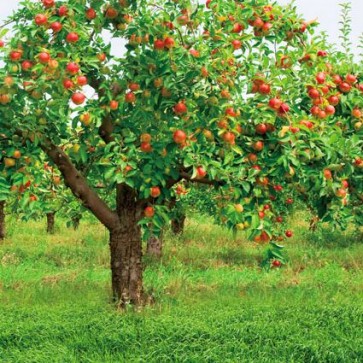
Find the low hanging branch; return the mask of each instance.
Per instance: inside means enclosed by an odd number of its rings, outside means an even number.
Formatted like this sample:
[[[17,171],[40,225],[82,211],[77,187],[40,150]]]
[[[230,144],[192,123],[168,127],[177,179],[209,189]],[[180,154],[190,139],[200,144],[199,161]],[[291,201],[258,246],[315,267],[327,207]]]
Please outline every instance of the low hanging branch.
[[[93,213],[109,230],[113,230],[119,226],[119,220],[117,214],[112,211],[107,205],[89,185],[84,177],[75,167],[69,158],[62,149],[61,149],[48,140],[41,145],[43,150],[59,169],[64,179],[66,186],[70,188],[73,194],[82,201],[83,205]]]

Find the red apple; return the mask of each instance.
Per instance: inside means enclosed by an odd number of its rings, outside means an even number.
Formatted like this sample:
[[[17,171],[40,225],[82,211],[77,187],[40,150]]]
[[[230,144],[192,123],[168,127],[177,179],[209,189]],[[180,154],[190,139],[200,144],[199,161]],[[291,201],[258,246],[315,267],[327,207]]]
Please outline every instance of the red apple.
[[[43,14],[37,14],[34,19],[36,24],[39,26],[46,24],[48,20],[47,16]]]
[[[173,137],[174,142],[178,144],[184,144],[186,140],[187,136],[185,132],[181,130],[178,130],[174,132]]]
[[[152,218],[154,216],[155,212],[154,208],[151,206],[149,206],[145,208],[144,213],[145,217],[150,218]]]
[[[74,104],[79,105],[83,104],[85,102],[86,98],[86,97],[83,93],[79,92],[77,92],[72,95],[72,100]]]
[[[77,34],[78,33],[72,32],[68,34],[67,33],[66,40],[69,43],[76,43],[79,39],[79,35]]]
[[[189,112],[188,111],[187,107],[184,102],[181,101],[179,102],[175,105],[173,109],[176,114],[179,115]]]
[[[160,188],[156,186],[150,188],[150,193],[151,197],[156,198],[160,196],[161,194]]]
[[[61,31],[63,26],[62,25],[60,22],[55,22],[51,23],[50,27],[53,31],[53,32],[57,33],[55,32],[59,32]]]

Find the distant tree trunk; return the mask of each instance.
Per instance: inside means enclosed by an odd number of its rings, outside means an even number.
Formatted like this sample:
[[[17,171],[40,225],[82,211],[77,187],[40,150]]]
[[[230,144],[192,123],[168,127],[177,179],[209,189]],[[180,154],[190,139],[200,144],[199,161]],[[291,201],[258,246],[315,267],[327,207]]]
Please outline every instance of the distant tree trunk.
[[[172,232],[176,235],[181,234],[184,232],[184,228],[186,216],[184,211],[182,207],[177,203],[177,199],[175,197],[171,199],[169,206],[169,208],[173,210],[174,217],[172,218],[171,223],[171,228]]]
[[[163,233],[161,232],[160,236],[152,236],[148,239],[147,244],[147,255],[155,259],[159,259],[162,257],[163,239]]]
[[[172,219],[171,224],[171,228],[173,233],[177,235],[180,234],[181,234],[184,232],[184,228],[185,224],[186,216],[185,214],[181,214]]]
[[[5,237],[5,201],[0,201],[0,240],[3,240]]]
[[[80,224],[81,216],[73,216],[71,220],[73,228],[75,231],[78,230]]]
[[[54,234],[55,230],[55,212],[50,212],[46,214],[47,220],[47,233],[50,234]]]

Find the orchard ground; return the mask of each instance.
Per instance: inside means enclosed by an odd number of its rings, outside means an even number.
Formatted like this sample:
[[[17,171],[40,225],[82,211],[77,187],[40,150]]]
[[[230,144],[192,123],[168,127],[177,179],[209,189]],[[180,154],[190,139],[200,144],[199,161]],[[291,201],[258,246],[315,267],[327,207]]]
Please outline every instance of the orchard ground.
[[[110,302],[108,237],[98,222],[84,221],[77,232],[63,228],[65,222],[57,220],[57,233],[51,237],[45,233],[45,221],[24,223],[8,218],[8,238],[0,246],[0,362],[101,362],[340,362],[363,362],[363,250],[362,235],[353,230],[343,233],[326,231],[310,232],[299,213],[294,216],[295,235],[287,243],[290,261],[287,266],[267,272],[259,268],[263,247],[254,246],[240,233],[236,240],[224,229],[213,225],[209,219],[199,216],[189,217],[184,235],[179,238],[167,234],[162,262],[146,261],[145,288],[155,296],[155,303],[139,311],[117,312]]]

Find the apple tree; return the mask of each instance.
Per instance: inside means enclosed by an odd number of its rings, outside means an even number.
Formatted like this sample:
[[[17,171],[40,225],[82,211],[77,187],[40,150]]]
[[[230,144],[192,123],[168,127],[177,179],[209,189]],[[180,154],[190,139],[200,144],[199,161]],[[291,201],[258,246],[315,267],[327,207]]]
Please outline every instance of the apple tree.
[[[332,159],[326,146],[327,139],[340,132],[334,125],[339,121],[321,94],[332,96],[336,90],[331,82],[334,73],[319,39],[312,38],[314,23],[303,22],[292,6],[283,7],[260,0],[233,1],[209,0],[204,4],[190,0],[159,1],[113,0],[102,2],[94,0],[42,1],[25,0],[11,19],[12,35],[2,46],[5,75],[0,81],[0,129],[7,139],[15,135],[23,142],[42,151],[52,165],[59,169],[65,184],[82,203],[109,230],[113,295],[122,307],[127,303],[140,304],[143,299],[142,270],[142,233],[146,238],[159,232],[169,217],[168,201],[175,198],[177,184],[184,181],[214,186],[223,196],[225,206],[221,206],[225,219],[233,226],[243,223],[249,230],[251,239],[269,242],[292,236],[292,232],[280,223],[297,193],[310,193],[310,186],[303,191],[301,185],[320,178],[324,166],[340,157],[338,152]],[[113,201],[108,204],[93,184],[96,179]],[[349,157],[358,158],[359,144],[353,142]],[[124,56],[114,57],[112,49],[125,46]],[[348,79],[356,97],[360,96],[356,80]],[[306,91],[315,87],[317,82],[319,97],[314,98]],[[311,99],[324,99],[314,104],[320,111],[310,112]],[[323,153],[324,160],[310,157],[308,149],[316,155]],[[341,196],[332,193],[332,203]]]

